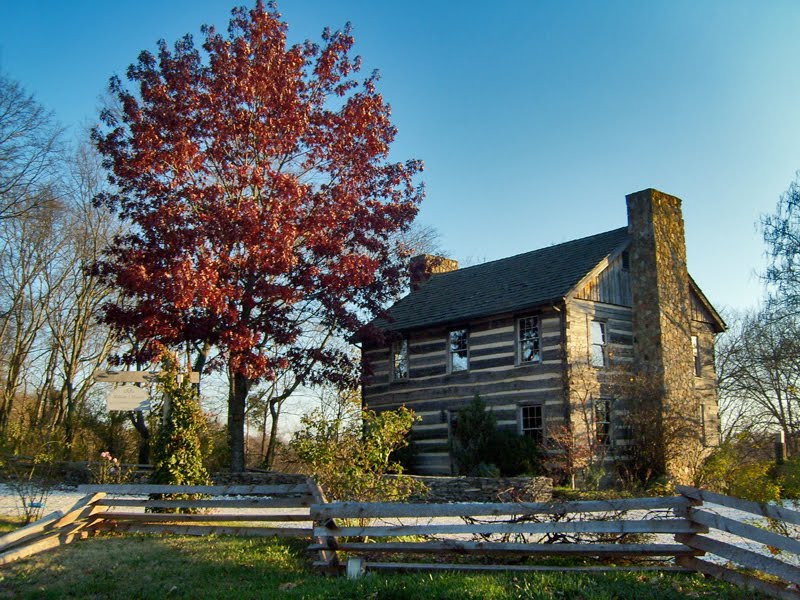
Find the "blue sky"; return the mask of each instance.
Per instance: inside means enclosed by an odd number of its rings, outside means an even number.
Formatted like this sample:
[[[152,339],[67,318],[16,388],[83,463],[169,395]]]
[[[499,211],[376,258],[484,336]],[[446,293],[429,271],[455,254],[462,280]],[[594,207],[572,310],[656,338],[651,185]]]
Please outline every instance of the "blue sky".
[[[424,159],[428,194],[419,219],[441,231],[441,244],[455,259],[473,261],[494,259],[622,226],[626,223],[624,195],[650,186],[683,198],[690,271],[715,305],[742,308],[756,304],[762,287],[754,273],[764,267],[764,246],[756,224],[760,214],[771,211],[800,168],[800,59],[800,2],[773,0],[769,3],[732,1],[485,2],[330,0],[285,0],[278,5],[290,27],[291,40],[317,39],[324,26],[340,28],[350,20],[367,73],[377,67],[382,73],[380,88],[391,105],[399,133],[393,157]],[[186,33],[198,34],[201,23],[226,27],[231,4],[219,0],[57,1],[0,0],[0,70],[19,81],[73,131],[96,119],[98,99],[112,74],[122,74],[142,49],[154,49],[159,37],[171,42]]]

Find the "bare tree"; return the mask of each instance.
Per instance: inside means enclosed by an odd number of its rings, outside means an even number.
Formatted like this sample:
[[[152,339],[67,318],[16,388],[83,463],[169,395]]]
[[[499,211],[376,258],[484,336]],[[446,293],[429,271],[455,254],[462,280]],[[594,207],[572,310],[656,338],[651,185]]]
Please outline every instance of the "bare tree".
[[[0,73],[0,220],[13,218],[31,210],[43,202],[50,201],[52,176],[56,171],[61,148],[61,129],[55,124],[52,114],[48,112],[16,82]]]
[[[51,263],[56,262],[63,245],[63,239],[59,234],[58,214],[62,208],[59,203],[52,201],[24,209],[16,218],[0,220],[0,303],[2,310],[0,317],[0,432],[5,433],[17,398],[25,393],[26,378],[34,375],[32,363],[37,356],[35,350],[45,326],[53,286],[58,284],[46,274]]]
[[[800,318],[791,310],[776,311],[774,305],[740,316],[716,348],[721,412],[723,419],[723,437],[728,438],[741,431],[752,431],[758,433],[782,429],[789,441],[800,435]]]
[[[111,289],[91,268],[118,227],[108,212],[93,206],[92,199],[104,185],[99,157],[89,145],[82,145],[74,154],[64,183],[65,193],[70,201],[63,214],[64,242],[56,265],[46,272],[55,279],[50,286],[53,290],[47,314],[51,352],[57,356],[52,360],[53,370],[50,376],[58,402],[57,417],[53,425],[63,425],[67,449],[71,448],[74,438],[78,409],[83,406],[94,383],[92,372],[105,361],[112,345],[112,335],[109,328],[99,323],[100,308],[112,295]]]

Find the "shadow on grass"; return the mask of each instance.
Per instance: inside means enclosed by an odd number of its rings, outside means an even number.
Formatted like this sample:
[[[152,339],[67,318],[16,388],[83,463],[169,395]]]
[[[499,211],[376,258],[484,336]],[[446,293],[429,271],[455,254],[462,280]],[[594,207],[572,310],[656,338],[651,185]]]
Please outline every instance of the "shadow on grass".
[[[343,599],[348,598],[505,599],[516,598],[547,599],[563,598],[600,599],[624,598],[678,600],[688,597],[739,600],[755,600],[758,595],[694,575],[618,572],[599,574],[562,573],[498,574],[419,573],[399,574],[370,573],[358,581],[320,575],[311,569],[303,540],[248,538],[223,536],[191,537],[116,535],[85,540],[56,551],[39,555],[0,569],[0,598],[230,598]]]

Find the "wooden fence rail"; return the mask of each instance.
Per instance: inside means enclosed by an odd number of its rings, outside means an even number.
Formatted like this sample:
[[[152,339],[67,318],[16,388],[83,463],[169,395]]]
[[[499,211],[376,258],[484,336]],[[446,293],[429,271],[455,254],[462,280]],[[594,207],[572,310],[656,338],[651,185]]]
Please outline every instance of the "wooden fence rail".
[[[707,502],[790,526],[800,523],[800,513],[780,506],[745,501],[688,487],[679,487],[680,496],[590,501],[532,503],[498,503],[414,504],[345,502],[312,504],[311,515],[318,524],[314,529],[316,540],[308,549],[348,553],[347,574],[355,576],[367,569],[440,570],[552,570],[561,566],[502,564],[493,559],[506,554],[526,558],[559,556],[612,557],[618,558],[667,557],[671,563],[643,568],[633,561],[627,568],[683,569],[697,571],[780,598],[799,599],[800,567],[791,560],[800,554],[800,542],[797,538],[705,509]],[[719,531],[741,537],[745,543],[738,546],[719,539]],[[753,541],[777,554],[773,556],[743,546]],[[452,562],[443,557],[456,556],[479,558],[481,562]],[[435,554],[438,562],[415,562],[413,556]],[[575,570],[619,569],[598,564],[572,568]],[[716,563],[699,557],[706,554],[716,554]],[[391,562],[373,559],[391,553]],[[742,569],[761,571],[757,577]],[[766,582],[764,574],[779,580]]]
[[[318,553],[317,566],[332,573],[346,568],[349,575],[356,575],[366,569],[445,570],[544,570],[693,570],[779,598],[800,600],[800,526],[800,512],[781,506],[746,501],[689,487],[678,487],[679,496],[588,501],[529,503],[464,503],[442,504],[327,502],[320,487],[310,479],[303,485],[197,486],[127,485],[80,486],[79,490],[87,495],[66,511],[52,513],[34,523],[0,537],[0,565],[107,530],[192,535],[290,536],[311,539],[308,549]],[[572,567],[523,563],[527,560],[553,556],[594,557],[598,563]],[[640,559],[644,557],[661,560],[656,565],[633,561],[622,567],[603,564],[604,559]],[[499,560],[510,555],[519,559],[513,565]],[[347,564],[341,563],[340,553],[347,553]]]
[[[395,557],[434,554],[439,558],[458,555],[485,559],[506,555],[521,557],[578,556],[603,558],[695,556],[703,552],[672,539],[655,542],[641,538],[650,534],[690,535],[707,532],[708,527],[675,514],[691,507],[694,501],[682,496],[671,497],[559,502],[422,504],[340,502],[311,505],[311,516],[319,523],[313,531],[319,542],[310,545],[309,550],[327,549],[332,552],[347,552],[351,558],[348,572],[359,572],[364,569],[405,569],[500,570],[512,566],[514,570],[552,570],[553,566],[543,565],[474,564],[463,561],[442,563],[399,561]],[[364,560],[363,555],[372,556],[391,553],[396,559],[391,562]],[[632,563],[631,569],[681,569],[673,564],[645,567]],[[594,564],[589,570],[613,568]],[[386,523],[398,519],[409,519],[413,522]],[[397,539],[403,536],[416,536],[412,539]],[[544,539],[562,543],[543,543]],[[350,519],[358,522],[342,524]]]
[[[800,527],[800,512],[777,505],[748,501],[686,486],[678,486],[678,492],[694,504],[682,513],[690,522],[710,528],[710,535],[688,534],[677,534],[676,539],[694,549],[718,557],[714,560],[692,556],[675,558],[679,565],[729,582],[739,586],[756,590],[774,597],[797,600],[800,596]],[[713,513],[713,504],[745,514],[741,517]],[[714,538],[715,530],[736,536],[733,543]],[[754,517],[761,517],[762,523],[754,525],[745,521]],[[777,578],[778,582],[769,582],[765,579],[764,574]]]
[[[308,508],[310,504],[321,500],[317,484],[310,480],[306,484],[294,485],[174,486],[168,485],[79,485],[78,492],[87,494],[65,513],[55,512],[34,523],[0,537],[0,565],[81,539],[102,531],[120,531],[144,533],[168,533],[184,535],[226,535],[311,537],[313,525]]]

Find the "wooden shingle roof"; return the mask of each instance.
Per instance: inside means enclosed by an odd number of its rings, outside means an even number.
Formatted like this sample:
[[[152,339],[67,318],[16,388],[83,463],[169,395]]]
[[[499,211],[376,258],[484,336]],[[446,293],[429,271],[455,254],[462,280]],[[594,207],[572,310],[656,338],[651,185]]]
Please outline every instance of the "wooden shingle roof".
[[[389,318],[376,320],[374,324],[384,330],[399,331],[458,323],[481,317],[524,310],[561,300],[602,260],[629,241],[628,228],[624,227],[610,231],[517,255],[433,276],[418,289],[400,300],[388,310]]]

